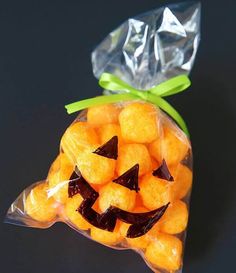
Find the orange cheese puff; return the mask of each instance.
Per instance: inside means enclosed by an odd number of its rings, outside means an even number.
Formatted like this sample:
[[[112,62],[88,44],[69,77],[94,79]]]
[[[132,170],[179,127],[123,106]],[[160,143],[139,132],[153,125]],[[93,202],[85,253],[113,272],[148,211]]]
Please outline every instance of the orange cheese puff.
[[[52,164],[51,165],[51,166],[48,173],[47,180],[47,181],[50,180],[51,177],[55,175],[54,174],[58,171],[60,167],[60,163],[61,159],[60,154],[59,154]]]
[[[177,234],[185,230],[187,225],[188,219],[188,211],[187,207],[185,203],[179,200],[174,201],[176,202],[171,203],[164,214],[161,218],[159,222],[157,223],[161,232],[171,234]]]
[[[137,103],[131,103],[124,107],[119,116],[119,120],[121,128],[122,137],[123,137],[125,141],[131,142],[142,143],[149,143],[155,140],[158,136],[158,119],[157,112],[156,108],[152,105],[147,103],[135,102]]]
[[[77,159],[77,165],[82,175],[85,179],[87,181],[90,183],[95,184],[103,184],[109,181],[113,178],[115,170],[115,160],[98,155],[92,152],[96,149],[94,148],[93,150],[89,149],[80,154],[78,158]]]
[[[158,267],[166,270],[171,272],[177,270],[181,267],[182,257],[182,245],[181,241],[177,238],[173,236],[159,233],[157,239],[152,241],[148,246],[145,253],[145,257],[149,263],[153,265],[154,267]]]
[[[152,169],[153,170],[157,169],[160,165],[160,163],[156,161],[153,157],[151,157],[151,161]]]
[[[141,144],[128,144],[121,146],[119,150],[119,155],[118,157],[116,170],[119,176],[134,166],[135,164],[139,164],[139,176],[140,176],[146,173],[152,169],[152,165],[150,156],[148,150],[145,145]]]
[[[69,160],[66,155],[62,153],[60,156],[60,160],[61,164],[60,168],[57,172],[50,176],[48,181],[49,183],[49,195],[54,197],[54,199],[58,202],[63,203],[67,200],[68,196],[68,183],[72,173],[73,173],[74,167]]]
[[[189,147],[189,143],[187,139],[178,135],[177,134],[173,129],[166,127],[164,129],[164,135],[150,144],[149,147],[149,151],[152,156],[159,162],[162,162],[162,159],[166,159],[165,160],[168,166],[175,165],[177,164],[184,158],[188,151]]]
[[[153,176],[152,174],[149,174],[144,176],[139,184],[140,190],[140,195],[142,199],[144,206],[151,210],[153,210],[167,204],[170,200],[170,182],[167,181]]]
[[[82,216],[77,210],[83,200],[83,199],[78,193],[76,196],[75,194],[72,198],[68,198],[65,204],[65,213],[71,223],[77,228],[83,230],[88,230],[90,227],[90,225]]]
[[[185,197],[190,190],[192,185],[192,171],[187,167],[181,164],[180,163],[175,171],[172,171],[170,168],[170,172],[172,172],[174,177],[174,181],[172,182],[171,183],[171,190],[172,200],[181,199]]]
[[[129,224],[122,222],[121,221],[120,229],[120,233],[126,240],[126,241],[131,248],[140,249],[145,249],[147,246],[149,242],[149,237],[146,236],[146,234],[142,236],[135,238],[125,238],[126,235],[129,228],[130,224]]]
[[[61,140],[61,147],[64,152],[68,157],[72,163],[75,163],[78,156],[83,150],[90,147],[91,146],[100,144],[99,143],[98,137],[96,134],[95,130],[89,126],[87,122],[76,122],[71,125],[66,131],[63,136]]]
[[[105,143],[111,139],[112,137],[117,136],[118,138],[118,144],[119,146],[123,143],[121,135],[120,126],[116,124],[105,124],[98,128],[98,133],[100,140],[100,141],[102,144]]]
[[[90,125],[94,126],[98,126],[109,123],[117,123],[118,121],[118,116],[120,112],[120,110],[116,105],[112,104],[107,104],[105,105],[92,107],[88,109],[87,116],[87,120]]]
[[[92,209],[99,213],[102,213],[99,207],[99,199],[98,197],[92,207]],[[92,185],[93,189],[97,192],[99,192],[99,191],[101,187],[98,188],[96,187],[97,188],[93,187],[98,185]]]
[[[103,212],[112,205],[127,211],[131,211],[134,207],[135,206],[136,192],[129,189],[121,185],[117,184],[113,182],[110,182],[101,189],[99,193],[99,207],[102,212]]]
[[[147,246],[149,242],[149,237],[145,234],[142,236],[135,238],[127,238],[126,236],[128,229],[130,225],[131,224],[129,224],[122,222],[121,221],[120,230],[120,234],[124,237],[126,237],[126,240],[128,244],[131,248],[140,249],[145,249]],[[143,207],[138,207],[132,211],[136,212],[147,212],[147,209]]]
[[[112,232],[111,232],[97,228],[93,226],[91,228],[91,234],[90,234],[92,239],[103,244],[108,245],[115,245],[119,244],[122,240],[123,239],[120,233],[119,232],[119,225],[116,225],[115,230]]]
[[[136,196],[136,200],[135,207],[144,207],[143,202],[143,201],[140,194],[137,194]]]
[[[48,188],[47,184],[43,183],[36,186],[31,190],[26,199],[25,204],[25,209],[27,214],[34,219],[40,222],[49,222],[53,221],[56,217],[56,211],[54,201],[54,199],[49,197],[47,192]]]

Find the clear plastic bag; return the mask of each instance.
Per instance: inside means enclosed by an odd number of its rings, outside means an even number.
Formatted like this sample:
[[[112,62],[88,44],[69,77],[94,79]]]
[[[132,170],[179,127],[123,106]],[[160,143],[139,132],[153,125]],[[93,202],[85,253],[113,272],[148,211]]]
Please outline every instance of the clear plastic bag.
[[[62,137],[59,154],[51,166],[46,179],[32,185],[22,192],[9,208],[5,222],[21,225],[46,229],[58,221],[63,222],[84,235],[107,246],[118,249],[132,248],[139,253],[154,272],[180,272],[182,267],[183,248],[188,218],[188,208],[192,182],[192,153],[190,141],[183,131],[161,110],[157,106],[140,100],[93,106],[81,112],[76,119],[67,129]],[[103,72],[113,73],[136,88],[147,89],[173,76],[189,72],[193,63],[199,39],[199,25],[200,5],[183,3],[149,12],[134,19],[130,19],[109,35],[95,50],[92,55],[94,74],[99,78]]]

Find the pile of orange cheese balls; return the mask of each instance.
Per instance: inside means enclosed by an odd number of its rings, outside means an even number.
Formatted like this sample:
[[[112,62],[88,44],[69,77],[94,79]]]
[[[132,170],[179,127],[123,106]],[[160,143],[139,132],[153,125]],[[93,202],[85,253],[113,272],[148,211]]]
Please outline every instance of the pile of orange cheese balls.
[[[61,140],[61,146],[60,153],[50,168],[48,176],[45,182],[37,185],[29,192],[25,202],[25,210],[28,216],[39,222],[46,222],[53,223],[57,221],[64,221],[77,230],[86,232],[94,240],[111,247],[124,248],[131,248],[139,252],[144,258],[147,263],[153,270],[162,269],[173,272],[181,268],[182,264],[183,235],[187,225],[188,217],[188,209],[187,204],[192,182],[192,171],[183,161],[187,156],[191,157],[191,147],[189,141],[182,131],[173,124],[168,117],[152,104],[137,101],[119,104],[110,104],[88,108],[84,114],[86,118],[78,119],[68,127]],[[107,231],[91,225],[77,210],[83,200],[82,196],[78,193],[72,197],[68,197],[68,184],[76,165],[82,176],[99,195],[96,201],[93,205],[93,209],[99,213],[105,212],[111,205],[128,212],[143,213],[157,209],[169,203],[168,207],[163,215],[147,233],[135,238],[128,238],[126,235],[130,225],[118,219],[113,232]],[[138,180],[138,192],[121,185],[112,181],[137,164],[139,165]],[[99,155],[93,152],[115,136],[118,138],[118,158],[114,159]],[[169,181],[153,175],[153,171],[159,168],[164,159],[174,181]]]

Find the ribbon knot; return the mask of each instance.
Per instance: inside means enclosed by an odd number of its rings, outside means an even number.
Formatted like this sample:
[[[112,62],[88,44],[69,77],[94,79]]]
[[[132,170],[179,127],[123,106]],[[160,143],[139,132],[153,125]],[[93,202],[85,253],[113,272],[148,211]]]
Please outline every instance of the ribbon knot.
[[[111,94],[97,97],[76,102],[70,104],[65,106],[67,110],[68,114],[76,112],[89,107],[105,104],[131,100],[136,100],[140,99],[151,103],[156,105],[172,117],[175,121],[186,134],[189,137],[189,133],[187,127],[183,119],[179,113],[162,97],[164,97],[179,93],[185,90],[189,87],[191,83],[187,75],[180,75],[172,78],[148,90],[139,90],[134,88],[114,75],[107,73],[103,73],[99,80],[99,85],[107,90],[114,91],[119,94]]]

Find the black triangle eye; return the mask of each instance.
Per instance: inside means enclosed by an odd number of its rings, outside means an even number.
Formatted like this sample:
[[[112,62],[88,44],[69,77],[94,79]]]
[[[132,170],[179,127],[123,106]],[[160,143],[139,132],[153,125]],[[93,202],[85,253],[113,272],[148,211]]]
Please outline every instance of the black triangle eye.
[[[163,159],[161,166],[152,172],[152,175],[162,179],[164,179],[168,181],[174,181],[174,179],[169,170],[165,160]]]
[[[127,171],[117,178],[112,181],[114,182],[130,189],[131,190],[135,190],[137,192],[139,191],[138,182],[138,176],[139,168],[139,164],[137,164],[135,165]]]
[[[115,136],[108,141],[104,144],[96,149],[93,153],[94,153],[101,156],[109,158],[114,159],[116,160],[118,156],[118,138],[119,137]]]

